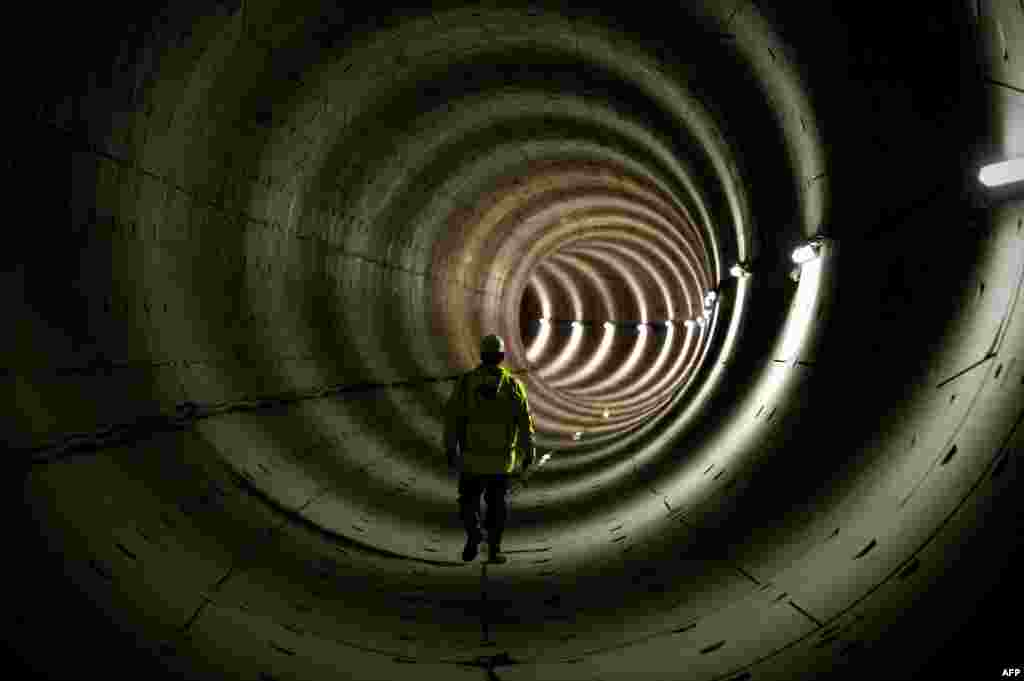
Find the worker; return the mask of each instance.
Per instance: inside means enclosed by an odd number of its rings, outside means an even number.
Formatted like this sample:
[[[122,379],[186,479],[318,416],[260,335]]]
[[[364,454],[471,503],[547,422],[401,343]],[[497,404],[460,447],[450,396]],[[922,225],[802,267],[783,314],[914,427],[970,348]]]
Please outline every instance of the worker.
[[[523,384],[501,365],[505,354],[504,340],[498,335],[487,335],[481,342],[481,365],[459,378],[445,409],[445,445],[450,470],[455,473],[461,464],[458,492],[460,515],[467,534],[467,540],[462,556],[464,561],[470,562],[476,557],[482,537],[479,521],[481,493],[485,493],[487,512],[485,521],[488,534],[489,561],[493,563],[504,563],[508,560],[501,553],[501,540],[508,514],[507,497],[509,477],[517,468],[522,471],[534,463],[534,428]]]

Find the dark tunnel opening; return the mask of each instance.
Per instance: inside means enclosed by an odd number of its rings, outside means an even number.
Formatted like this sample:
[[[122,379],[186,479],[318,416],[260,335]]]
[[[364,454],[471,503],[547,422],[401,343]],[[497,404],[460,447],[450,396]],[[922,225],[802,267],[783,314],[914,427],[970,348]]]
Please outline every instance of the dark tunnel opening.
[[[540,302],[533,287],[529,286],[524,290],[520,307],[520,336],[522,344],[526,346],[531,344],[540,331],[540,325],[539,320],[543,317],[543,313]]]

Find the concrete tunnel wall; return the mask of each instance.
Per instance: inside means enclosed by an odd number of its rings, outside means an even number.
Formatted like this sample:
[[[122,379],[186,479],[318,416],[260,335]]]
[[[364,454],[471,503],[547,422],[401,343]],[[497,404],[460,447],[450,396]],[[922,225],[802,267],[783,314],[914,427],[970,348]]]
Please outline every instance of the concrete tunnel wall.
[[[899,678],[956,664],[978,679],[1021,662],[995,625],[969,614],[986,595],[1006,606],[1020,597],[1007,578],[1018,541],[1017,470],[1023,388],[1021,201],[977,186],[979,164],[1024,153],[1020,124],[1024,14],[1015,2],[973,3],[922,19],[847,7],[694,3],[653,21],[631,8],[496,5],[396,11],[248,2],[78,17],[64,45],[76,59],[40,67],[28,85],[33,150],[12,160],[13,181],[39,210],[23,248],[6,252],[3,290],[14,319],[5,349],[6,435],[24,509],[22,571],[11,649],[39,674],[78,679],[129,664],[194,679],[712,679]],[[510,364],[527,382],[546,445],[562,452],[512,504],[504,567],[462,564],[454,480],[445,476],[439,415],[454,375],[475,365],[477,338],[494,328],[511,340]],[[687,347],[694,364],[636,401],[616,403],[625,414],[594,438],[571,439],[599,409],[542,377],[564,343],[525,362],[519,299],[529,280],[550,292],[557,316],[690,305],[718,285],[723,299]],[[672,264],[634,273],[640,295],[601,293],[572,258],[553,250],[594,221],[621,231],[678,236],[678,275],[660,287]],[[833,237],[794,282],[788,253],[806,236]],[[751,279],[727,276],[735,260],[753,262]],[[618,387],[636,387],[642,363]],[[529,279],[540,261],[549,278]]]

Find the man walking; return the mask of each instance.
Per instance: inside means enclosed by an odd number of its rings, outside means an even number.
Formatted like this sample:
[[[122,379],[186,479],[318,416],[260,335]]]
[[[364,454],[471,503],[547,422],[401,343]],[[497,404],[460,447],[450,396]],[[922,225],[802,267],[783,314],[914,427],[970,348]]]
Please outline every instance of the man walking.
[[[534,462],[534,428],[523,384],[501,365],[505,348],[503,339],[496,335],[488,335],[481,342],[481,366],[460,377],[446,406],[444,438],[449,467],[456,470],[461,456],[462,467],[459,483],[459,511],[468,537],[462,556],[464,561],[471,561],[476,557],[482,536],[479,523],[481,492],[485,495],[487,510],[485,522],[488,533],[489,559],[491,563],[504,563],[508,560],[500,553],[501,539],[508,515],[506,498],[510,475],[519,465],[523,471]]]

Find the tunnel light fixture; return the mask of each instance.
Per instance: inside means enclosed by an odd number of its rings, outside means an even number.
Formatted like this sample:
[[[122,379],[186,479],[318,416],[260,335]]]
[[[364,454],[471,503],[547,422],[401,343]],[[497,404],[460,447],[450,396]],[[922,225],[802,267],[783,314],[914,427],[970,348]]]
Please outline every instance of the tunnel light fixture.
[[[603,412],[603,416],[605,419],[609,419],[611,414],[610,410],[606,408]]]
[[[580,328],[582,325],[582,323],[578,321],[572,321],[569,325],[573,328]]]
[[[705,324],[705,318],[702,316],[697,318],[697,323],[700,328],[704,328]]]
[[[610,321],[606,321],[604,324],[604,328],[608,330],[614,329],[614,324]]]
[[[688,329],[692,329],[693,327],[696,323],[693,319],[686,319],[684,322],[684,326]]]
[[[573,435],[573,440],[578,442],[581,438],[583,433],[581,432],[575,432]]]
[[[709,290],[705,296],[704,301],[704,308],[707,310],[711,309],[714,305],[717,298],[717,292],[713,290]]]
[[[979,172],[979,179],[981,183],[987,187],[995,187],[1018,182],[1024,180],[1024,157],[1021,157],[987,165],[981,168]]]
[[[731,276],[742,279],[751,276],[751,269],[744,263],[740,262],[733,265],[730,269]]]
[[[802,265],[818,257],[823,239],[816,237],[811,239],[806,243],[795,249],[792,255],[792,261],[799,265]]]
[[[803,264],[814,259],[817,255],[811,245],[806,244],[795,249],[792,255],[792,260],[798,264]]]

